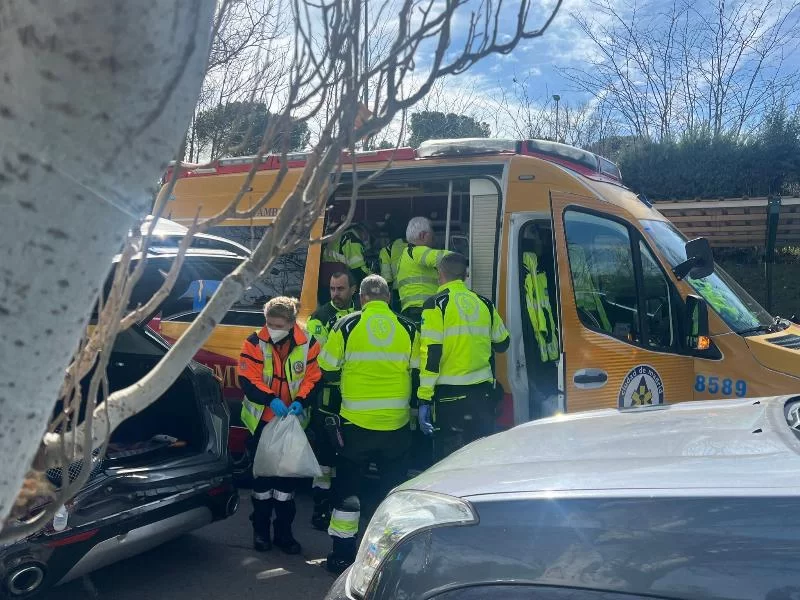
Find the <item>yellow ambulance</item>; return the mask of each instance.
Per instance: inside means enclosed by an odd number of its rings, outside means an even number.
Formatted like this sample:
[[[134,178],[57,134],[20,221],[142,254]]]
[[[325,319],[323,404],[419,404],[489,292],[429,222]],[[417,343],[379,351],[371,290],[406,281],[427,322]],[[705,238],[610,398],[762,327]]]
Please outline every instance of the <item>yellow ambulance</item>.
[[[390,230],[403,231],[411,216],[426,216],[433,222],[440,246],[468,255],[471,288],[495,302],[512,335],[511,348],[497,359],[496,371],[505,393],[500,424],[507,426],[552,414],[608,407],[627,408],[695,400],[761,396],[800,392],[800,326],[771,316],[713,261],[706,239],[689,241],[643,197],[625,187],[616,164],[589,152],[554,142],[535,140],[466,139],[428,141],[418,149],[402,148],[395,152],[391,168],[358,192],[355,220],[373,233],[373,249],[391,241]],[[300,296],[304,318],[314,310],[327,281],[320,281],[321,251],[317,244],[282,257],[216,328],[199,358],[223,376],[231,401],[238,395],[234,364],[243,339],[264,321],[259,309],[265,299],[282,293]],[[204,168],[181,174],[164,216],[188,224],[200,208],[201,217],[214,215],[239,189],[253,158],[221,159]],[[304,164],[304,155],[288,156],[290,169],[276,196],[253,220],[231,221],[209,233],[252,247],[298,180]],[[331,195],[325,215],[313,228],[315,237],[339,221],[347,211],[351,185],[345,182]],[[273,185],[281,161],[277,156],[264,157],[244,203],[253,203]],[[161,333],[176,339],[198,312],[197,306],[161,315]],[[365,177],[385,165],[393,151],[357,153],[359,177]]]

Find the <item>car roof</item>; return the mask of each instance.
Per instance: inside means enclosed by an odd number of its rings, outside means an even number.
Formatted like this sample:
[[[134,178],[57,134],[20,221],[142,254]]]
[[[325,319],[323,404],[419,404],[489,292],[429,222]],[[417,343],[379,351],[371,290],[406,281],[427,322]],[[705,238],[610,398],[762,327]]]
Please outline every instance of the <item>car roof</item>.
[[[154,248],[164,247],[173,248],[178,247],[183,237],[188,233],[189,229],[179,223],[163,218],[159,218],[153,230],[149,247]],[[244,256],[249,256],[251,252],[248,248],[237,242],[223,237],[202,233],[194,233],[192,247],[207,250],[223,250]],[[152,222],[153,216],[149,215],[144,220],[140,229],[143,236],[147,234]]]
[[[799,495],[800,442],[784,416],[784,407],[792,396],[754,399],[690,402],[648,409],[594,411],[554,417],[531,422],[478,441],[459,451],[401,487],[434,491],[461,497],[496,496],[506,494],[540,494],[604,496],[671,495],[785,494]]]

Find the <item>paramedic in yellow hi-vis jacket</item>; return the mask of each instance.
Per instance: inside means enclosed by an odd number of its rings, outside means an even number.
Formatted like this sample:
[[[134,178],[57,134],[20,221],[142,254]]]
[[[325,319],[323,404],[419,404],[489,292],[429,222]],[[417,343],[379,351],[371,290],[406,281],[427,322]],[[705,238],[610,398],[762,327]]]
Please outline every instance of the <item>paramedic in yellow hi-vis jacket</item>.
[[[437,266],[443,257],[449,253],[445,250],[438,250],[431,247],[434,242],[434,233],[430,220],[424,217],[414,217],[409,221],[406,232],[407,245],[400,257],[396,275],[397,286],[402,314],[416,323],[420,321],[423,303],[436,293],[438,285]]]
[[[337,238],[326,244],[323,250],[323,262],[341,263],[349,269],[354,280],[357,284],[371,272],[367,264],[368,236],[364,227],[359,224],[352,224]]]
[[[411,438],[410,421],[410,401],[412,394],[412,370],[418,367],[419,342],[415,324],[392,312],[389,306],[390,292],[387,282],[376,274],[364,279],[360,286],[361,311],[347,316],[337,322],[319,356],[319,364],[326,379],[341,379],[340,435],[343,443],[339,450],[333,487],[333,510],[328,531],[332,539],[332,550],[327,559],[327,569],[336,573],[344,571],[355,559],[360,515],[362,474],[372,462],[376,463],[382,479],[382,494],[405,480]]]
[[[493,352],[503,352],[509,347],[510,335],[492,302],[468,289],[464,282],[467,271],[467,260],[463,255],[455,253],[444,257],[439,264],[439,292],[425,303],[422,316],[420,347],[420,385],[418,390],[420,430],[427,435],[435,434],[434,460],[440,460],[462,446],[494,432],[495,412],[493,362]]]
[[[399,264],[402,254],[406,247],[406,244],[402,238],[397,237],[379,251],[379,259],[381,275],[389,284],[392,295],[392,300],[390,304],[394,310],[399,310],[399,299],[397,281],[397,275]]]
[[[314,506],[311,522],[313,528],[327,532],[330,518],[330,504],[331,482],[335,474],[336,449],[331,441],[329,429],[325,425],[326,420],[333,415],[338,415],[341,398],[338,382],[324,382],[322,392],[316,395],[316,401],[312,409],[311,420],[309,428],[312,445],[322,473],[320,477],[314,477],[312,484],[312,495]],[[349,272],[340,271],[332,274],[329,287],[331,301],[318,308],[311,316],[307,323],[307,331],[323,348],[332,328],[339,319],[356,311],[354,296],[357,288]]]

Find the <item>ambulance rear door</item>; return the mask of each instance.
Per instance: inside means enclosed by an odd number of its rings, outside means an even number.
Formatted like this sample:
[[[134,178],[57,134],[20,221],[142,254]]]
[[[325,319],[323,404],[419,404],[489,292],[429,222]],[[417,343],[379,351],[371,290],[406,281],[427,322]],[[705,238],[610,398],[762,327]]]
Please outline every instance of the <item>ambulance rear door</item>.
[[[561,303],[564,384],[566,395],[566,410],[570,412],[600,408],[634,408],[691,400],[693,396],[693,358],[682,349],[678,326],[681,300],[648,243],[621,208],[596,198],[552,191],[551,200],[558,267]]]
[[[551,416],[563,410],[563,377],[559,377],[560,355],[558,301],[550,302],[549,297],[557,298],[557,284],[554,270],[551,212],[513,212],[509,218],[508,252],[508,275],[506,279],[505,314],[505,323],[511,334],[511,344],[506,356],[509,386],[513,395],[515,423]],[[524,254],[532,251],[537,257],[537,272],[545,274],[549,293],[546,307],[553,317],[549,333],[556,340],[552,353],[542,353],[531,315],[531,306],[538,302],[536,297],[528,297],[529,291],[526,287],[528,272],[524,265]],[[534,231],[540,238],[538,247],[533,247],[531,235]]]

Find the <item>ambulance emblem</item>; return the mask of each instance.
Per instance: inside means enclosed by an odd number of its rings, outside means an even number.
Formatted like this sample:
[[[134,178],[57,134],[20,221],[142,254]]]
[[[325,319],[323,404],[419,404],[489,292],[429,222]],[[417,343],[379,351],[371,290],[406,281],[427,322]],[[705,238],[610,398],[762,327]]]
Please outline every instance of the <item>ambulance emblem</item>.
[[[618,397],[619,408],[632,408],[664,404],[664,386],[661,378],[655,369],[648,365],[638,365],[629,371],[622,383]]]

